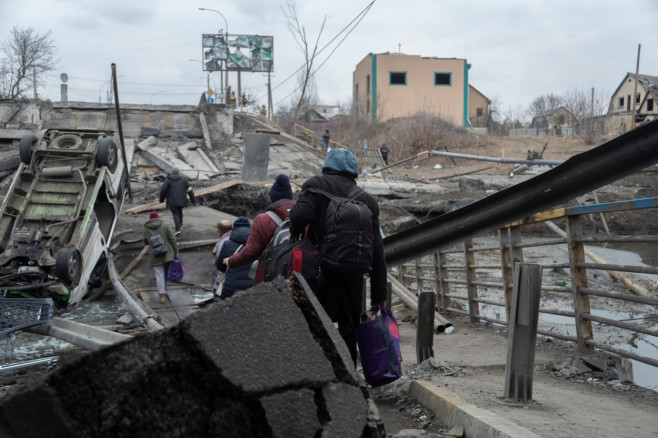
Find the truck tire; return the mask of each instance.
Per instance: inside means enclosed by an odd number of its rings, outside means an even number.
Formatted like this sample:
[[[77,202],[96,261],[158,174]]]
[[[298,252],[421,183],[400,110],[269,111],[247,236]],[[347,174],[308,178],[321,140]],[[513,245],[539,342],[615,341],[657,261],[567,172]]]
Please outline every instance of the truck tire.
[[[26,134],[21,137],[19,144],[19,156],[21,161],[25,164],[30,164],[32,157],[33,151],[33,147],[37,142],[37,137],[33,134]]]
[[[57,277],[67,284],[76,285],[79,283],[81,277],[82,267],[82,258],[80,252],[74,248],[64,247],[57,252],[55,269]]]
[[[118,160],[118,155],[117,148],[115,144],[112,139],[108,138],[103,138],[98,141],[98,146],[96,158],[97,163],[101,166],[107,166],[109,170],[113,173],[116,169]]]

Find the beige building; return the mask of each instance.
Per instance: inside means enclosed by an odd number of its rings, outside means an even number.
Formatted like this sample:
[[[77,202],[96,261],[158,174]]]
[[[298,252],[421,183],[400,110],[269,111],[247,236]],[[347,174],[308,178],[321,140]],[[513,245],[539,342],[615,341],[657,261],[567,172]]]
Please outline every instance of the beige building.
[[[609,127],[612,131],[620,134],[629,130],[632,128],[632,119],[633,105],[635,105],[635,126],[648,121],[655,120],[658,116],[658,108],[656,99],[658,99],[658,77],[640,74],[637,81],[637,87],[634,73],[627,73],[622,81],[612,96],[609,107],[608,114]]]
[[[412,55],[389,53],[374,54],[370,53],[358,63],[353,74],[353,102],[356,115],[361,119],[379,122],[393,118],[410,116],[422,112],[432,113],[457,126],[469,127],[469,95],[468,72],[469,66],[465,59],[451,58],[431,58]]]
[[[468,107],[468,115],[471,127],[488,127],[489,117],[489,106],[492,101],[474,87],[469,84]]]
[[[560,128],[573,125],[573,117],[572,113],[562,106],[560,107],[554,108],[542,111],[532,119],[530,126],[531,128],[554,129],[560,129]]]

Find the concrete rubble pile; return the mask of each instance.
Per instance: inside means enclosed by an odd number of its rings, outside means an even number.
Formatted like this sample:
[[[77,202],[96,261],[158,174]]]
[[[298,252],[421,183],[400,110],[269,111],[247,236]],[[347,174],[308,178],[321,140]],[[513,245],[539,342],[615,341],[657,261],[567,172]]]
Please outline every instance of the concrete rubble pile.
[[[0,437],[29,437],[85,436],[142,437],[190,436],[199,437],[307,437],[311,436],[384,437],[383,426],[376,407],[365,386],[361,387],[347,349],[306,283],[295,278],[289,288],[282,278],[236,294],[229,300],[213,303],[171,328],[142,335],[88,355],[51,373],[41,382],[0,401]]]

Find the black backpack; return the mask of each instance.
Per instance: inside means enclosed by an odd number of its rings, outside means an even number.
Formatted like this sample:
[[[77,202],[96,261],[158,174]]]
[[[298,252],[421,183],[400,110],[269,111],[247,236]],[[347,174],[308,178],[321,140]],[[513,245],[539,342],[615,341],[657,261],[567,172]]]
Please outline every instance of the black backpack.
[[[373,254],[373,233],[372,214],[366,203],[354,199],[365,192],[355,184],[348,192],[346,197],[335,196],[323,190],[315,188],[308,188],[309,192],[320,194],[328,198],[330,202],[327,207],[325,219],[326,233],[319,248],[322,255],[322,263],[334,269],[344,272],[365,274],[370,271]]]
[[[288,218],[282,220],[275,212],[271,211],[267,211],[266,214],[278,225],[274,232],[271,239],[266,247],[266,249],[276,246],[289,239],[290,231],[289,233],[290,222]]]
[[[299,272],[312,286],[319,275],[320,263],[320,253],[308,239],[293,242],[289,240],[290,233],[289,231],[290,223],[289,218],[282,220],[274,211],[267,211],[266,213],[277,225],[272,237],[259,259],[258,263],[262,264],[263,274],[263,281],[271,281],[279,275],[288,278],[292,271]]]
[[[151,236],[149,240],[150,251],[153,256],[159,256],[167,253],[168,247],[162,236],[158,233],[154,232],[153,230],[149,229]]]
[[[321,255],[317,248],[313,245],[309,239],[304,239],[297,241],[285,240],[281,244],[271,247],[264,251],[260,262],[263,263],[263,277],[264,281],[271,281],[279,275],[288,278],[293,271],[301,274],[312,287],[320,274]]]

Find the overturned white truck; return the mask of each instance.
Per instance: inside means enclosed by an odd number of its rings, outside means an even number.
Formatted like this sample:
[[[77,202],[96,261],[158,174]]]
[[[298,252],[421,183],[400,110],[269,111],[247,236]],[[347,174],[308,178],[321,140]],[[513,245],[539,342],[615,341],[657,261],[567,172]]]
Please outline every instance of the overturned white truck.
[[[0,293],[8,297],[51,297],[59,307],[79,302],[91,288],[99,286],[104,274],[110,243],[122,205],[126,189],[126,167],[121,154],[119,136],[112,131],[104,131],[47,129],[22,137],[19,144],[20,165],[0,209]]]

